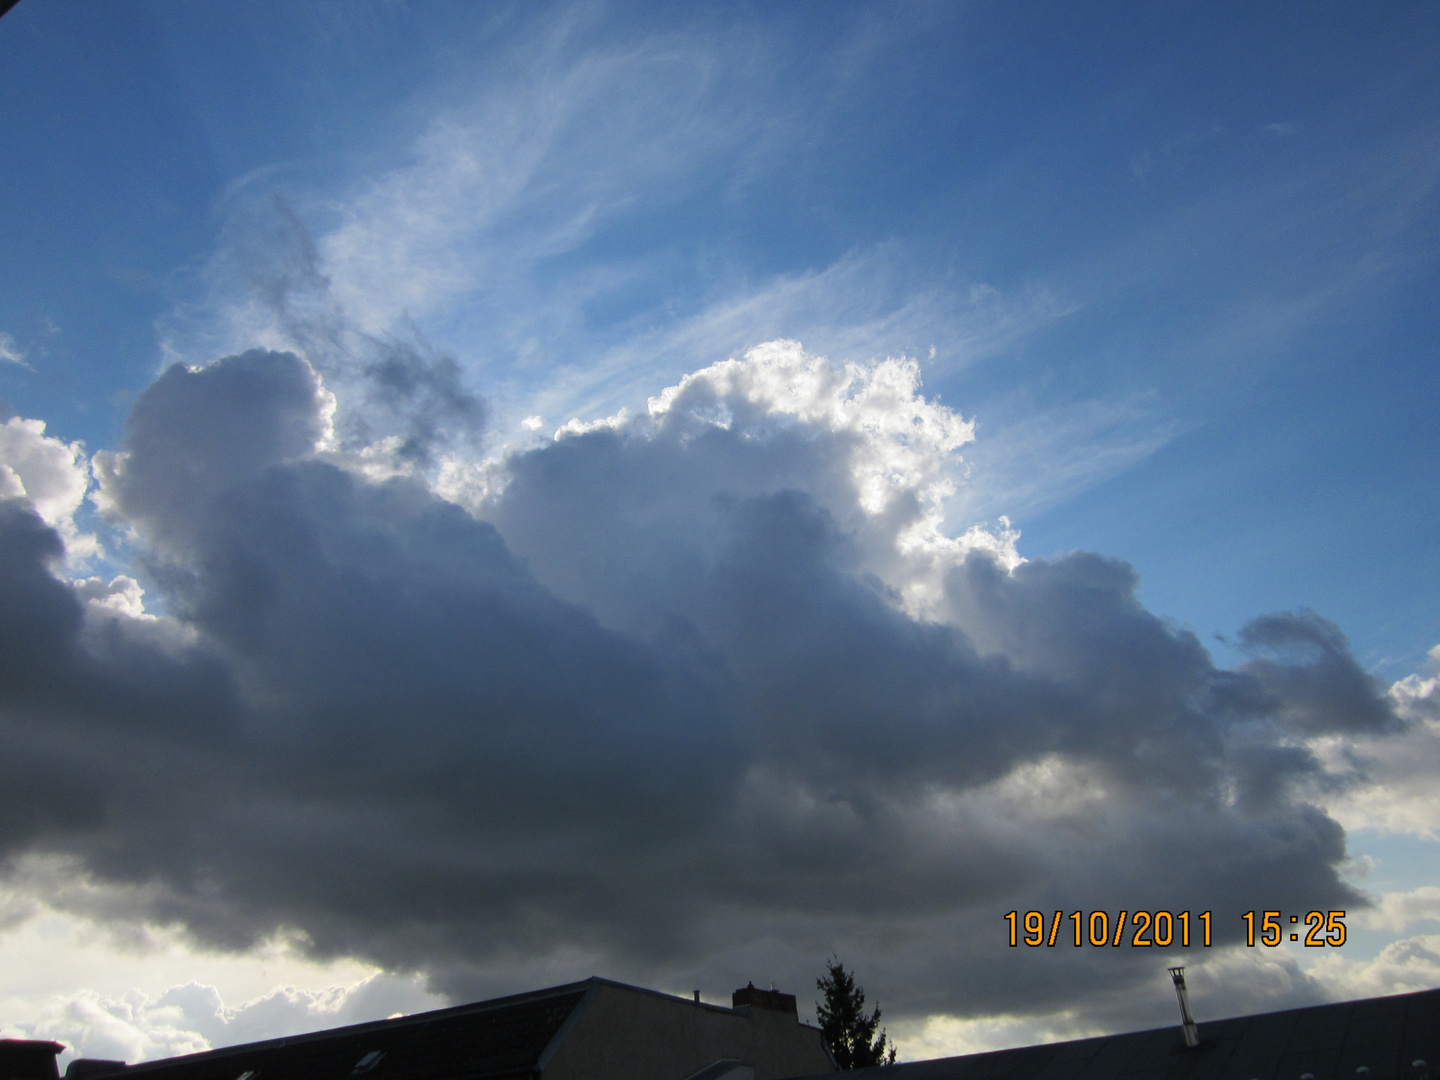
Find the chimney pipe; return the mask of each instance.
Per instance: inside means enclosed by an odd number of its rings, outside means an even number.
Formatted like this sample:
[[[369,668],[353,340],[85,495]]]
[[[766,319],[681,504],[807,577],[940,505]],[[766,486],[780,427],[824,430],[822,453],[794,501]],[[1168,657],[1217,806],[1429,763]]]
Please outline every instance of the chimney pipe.
[[[1175,987],[1180,1007],[1182,1019],[1182,1028],[1187,1048],[1196,1048],[1199,1044],[1197,1028],[1189,1007],[1183,966],[1168,968]]]

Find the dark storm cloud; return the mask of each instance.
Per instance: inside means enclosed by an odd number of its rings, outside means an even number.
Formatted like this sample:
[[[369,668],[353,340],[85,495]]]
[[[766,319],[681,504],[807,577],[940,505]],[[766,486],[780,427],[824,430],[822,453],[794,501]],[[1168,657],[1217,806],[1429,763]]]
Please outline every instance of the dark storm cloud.
[[[368,382],[366,396],[372,415],[377,408],[387,415],[400,432],[396,456],[407,463],[429,464],[436,449],[457,441],[474,446],[483,431],[487,413],[480,398],[464,387],[459,366],[453,357],[432,352],[422,341],[397,341],[384,342],[373,350],[374,355],[361,370]]]
[[[273,319],[273,330],[308,359],[340,396],[340,407],[333,421],[341,445],[365,446],[386,438],[394,442],[388,453],[406,465],[429,466],[439,451],[476,448],[489,418],[484,400],[465,385],[461,367],[454,357],[431,347],[414,323],[402,318],[399,332],[374,333],[361,329],[334,298],[332,284],[310,232],[283,197],[274,194],[264,208],[237,209],[229,227],[233,244],[229,255]]]
[[[1276,708],[1284,711],[1288,726],[1310,733],[1359,735],[1394,728],[1399,723],[1388,701],[1377,695],[1374,681],[1354,663],[1344,636],[1333,624],[1309,612],[1265,616],[1252,620],[1241,632],[1241,644],[1254,658],[1244,667],[1268,693]]]
[[[304,931],[315,949],[430,971],[437,986],[463,996],[597,972],[649,983],[719,986],[770,977],[804,993],[825,955],[837,948],[883,990],[889,1015],[1078,1007],[1098,990],[1122,995],[1150,980],[1167,955],[1134,950],[1009,950],[1000,915],[1011,908],[1215,910],[1218,939],[1234,940],[1240,909],[1352,907],[1359,899],[1338,880],[1344,832],[1304,797],[1321,770],[1300,739],[1319,732],[1374,732],[1398,722],[1335,628],[1312,615],[1269,615],[1244,630],[1254,661],[1220,672],[1196,639],[1143,609],[1127,565],[1087,553],[1005,569],[977,551],[947,572],[938,621],[913,618],[867,564],[867,542],[843,507],[852,435],[799,424],[692,424],[679,410],[650,424],[562,439],[514,460],[504,494],[481,521],[408,478],[366,481],[320,453],[327,398],[313,369],[290,354],[253,351],[198,370],[173,367],[136,401],[122,452],[99,464],[109,512],[130,525],[171,619],[143,622],[94,610],[53,573],[61,541],[18,499],[0,509],[0,749],[13,782],[0,787],[0,851],[70,854],[142,917],[181,921],[200,939],[238,947],[283,927]]]

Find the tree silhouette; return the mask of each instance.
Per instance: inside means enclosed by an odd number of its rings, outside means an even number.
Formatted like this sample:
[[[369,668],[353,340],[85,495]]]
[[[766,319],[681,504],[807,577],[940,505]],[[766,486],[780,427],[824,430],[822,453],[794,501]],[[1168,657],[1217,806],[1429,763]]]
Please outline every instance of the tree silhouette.
[[[828,975],[817,980],[817,988],[824,994],[824,1003],[816,1002],[817,1016],[822,1032],[840,1068],[847,1069],[895,1063],[897,1049],[890,1043],[883,1027],[877,1037],[875,1033],[882,1015],[878,1003],[870,1016],[866,1016],[864,989],[856,984],[853,973],[847,972],[836,956],[826,963]]]

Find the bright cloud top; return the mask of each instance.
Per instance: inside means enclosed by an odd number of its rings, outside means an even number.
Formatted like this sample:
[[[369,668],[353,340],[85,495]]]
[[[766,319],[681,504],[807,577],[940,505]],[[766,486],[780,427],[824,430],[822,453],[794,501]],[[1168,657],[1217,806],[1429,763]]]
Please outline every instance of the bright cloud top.
[[[88,464],[82,444],[75,442],[67,443],[45,435],[46,425],[43,421],[12,417],[0,426],[0,498],[24,498],[47,524],[58,530],[65,539],[68,553],[75,558],[84,558],[96,551],[94,537],[80,533],[73,517],[81,506],[89,485]]]
[[[728,360],[691,375],[648,401],[649,416],[659,419],[678,407],[703,418],[708,403],[715,411],[711,421],[726,429],[736,422],[728,402],[743,402],[771,416],[787,416],[820,430],[851,435],[858,444],[850,460],[858,507],[871,516],[884,513],[896,498],[908,495],[933,514],[955,489],[949,475],[952,452],[974,439],[974,424],[918,395],[920,379],[919,363],[908,359],[890,359],[868,366],[851,363],[840,369],[820,357],[807,356],[799,343],[782,341],[760,346],[747,353],[744,361]]]
[[[931,614],[940,596],[940,579],[972,550],[984,550],[1012,570],[1021,560],[1013,545],[1018,535],[1002,517],[998,532],[976,524],[958,539],[943,534],[946,502],[956,492],[963,462],[956,451],[974,440],[974,423],[920,394],[920,365],[908,357],[839,365],[806,352],[799,342],[781,340],[754,347],[741,359],[729,359],[697,371],[648,400],[645,419],[631,425],[626,411],[588,424],[574,419],[557,431],[556,438],[602,430],[647,432],[650,438],[687,440],[708,424],[748,440],[765,439],[790,426],[826,440],[845,467],[848,482],[833,490],[816,474],[809,490],[846,531],[865,538],[868,566],[899,590],[912,614]],[[825,457],[826,472],[835,463]]]

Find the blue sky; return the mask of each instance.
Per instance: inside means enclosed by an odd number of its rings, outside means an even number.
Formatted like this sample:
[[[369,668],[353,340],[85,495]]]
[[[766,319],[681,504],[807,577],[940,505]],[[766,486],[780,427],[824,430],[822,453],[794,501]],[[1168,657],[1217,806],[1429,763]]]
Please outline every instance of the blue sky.
[[[80,4],[23,0],[0,24],[0,400],[7,416],[46,423],[0,448],[50,447],[52,510],[80,599],[136,619],[138,590],[169,636],[235,658],[240,699],[280,672],[239,630],[236,593],[185,590],[225,560],[205,544],[226,520],[300,583],[324,576],[293,549],[261,544],[256,501],[181,516],[161,450],[231,463],[194,474],[232,494],[245,454],[269,462],[260,431],[314,434],[314,466],[379,490],[406,484],[492,530],[532,599],[512,601],[589,657],[573,703],[526,704],[527,716],[629,699],[645,669],[680,702],[706,679],[757,680],[706,590],[675,584],[733,564],[707,546],[707,531],[780,552],[792,526],[685,501],[804,497],[837,529],[824,596],[891,645],[936,625],[1098,710],[1121,708],[1073,682],[1077,641],[1023,644],[995,628],[1081,589],[1128,595],[1172,646],[1191,630],[1218,670],[1243,669],[1281,699],[1295,689],[1264,662],[1351,664],[1408,728],[1386,743],[1360,712],[1271,733],[1268,754],[1304,747],[1336,777],[1343,761],[1369,762],[1334,791],[1287,789],[1293,808],[1323,807],[1395,895],[1429,888],[1436,807],[1427,801],[1437,627],[1436,452],[1440,13],[1434,5],[838,4]],[[467,971],[438,972],[424,946],[385,939],[343,895],[265,904],[235,892],[253,935],[229,941],[191,901],[118,904],[136,926],[169,927],[210,957],[288,932],[310,937],[294,963],[352,963],[453,996],[569,977],[565,949],[639,980],[741,975],[784,921],[749,893],[750,934],[647,951],[610,923],[518,958],[474,941]],[[1151,1020],[1148,1006],[1047,1001],[1027,1014],[1017,990],[980,1003],[880,950],[850,923],[873,902],[858,884],[853,907],[813,940],[867,959],[914,1047],[1049,1035],[1066,1007],[1084,1030]],[[119,867],[56,823],[16,829],[9,858],[59,858],[97,888],[178,890],[199,871],[184,859]],[[395,580],[395,605],[447,565],[368,495],[355,495],[401,554],[366,580]],[[960,801],[1043,769],[1100,767],[1062,738],[987,774],[928,778]],[[798,728],[763,756],[721,736],[751,700],[701,724],[751,787],[806,751]],[[1355,971],[1217,998],[1238,1007],[1402,985]],[[214,366],[210,381],[156,380],[175,362],[199,368],[258,348],[297,355],[322,391],[277,360]],[[973,547],[1020,575],[1011,591],[947,576]],[[1145,672],[1134,638],[1094,629],[1098,670]],[[290,705],[311,720],[349,707],[321,676]],[[680,431],[681,414],[772,450],[758,458]],[[275,635],[328,625],[322,589],[312,607],[268,614]],[[698,653],[679,666],[666,649],[659,616],[693,626]],[[795,669],[760,681],[808,700],[825,696]],[[666,730],[658,760],[690,761],[696,734]],[[883,618],[847,591],[864,579],[890,590]],[[156,674],[158,711],[200,708]],[[1072,551],[1128,563],[1139,586],[1103,573]],[[1300,612],[1289,628],[1242,636],[1251,618]],[[0,990],[12,1027],[40,991]],[[1127,735],[1125,760],[1143,760],[1153,715]],[[443,664],[459,698],[495,687]],[[853,761],[803,781],[828,799]],[[1363,967],[1409,925],[1377,928]],[[1132,860],[1134,836],[1115,834],[1104,852]],[[995,691],[1023,713],[1032,685]],[[1311,855],[1333,884],[1341,864],[1332,851]],[[881,514],[864,476],[900,500]],[[643,833],[618,809],[613,841]],[[796,352],[746,353],[777,339],[800,343]],[[890,912],[923,952],[913,913]],[[201,431],[247,433],[219,450]],[[550,441],[571,419],[600,428]],[[5,493],[43,501],[37,479]]]
[[[96,447],[115,442],[129,400],[160,363],[157,327],[194,296],[238,200],[278,192],[313,212],[405,161],[428,122],[564,81],[566,65],[639,53],[633,71],[592,74],[619,98],[616,162],[591,138],[586,104],[551,100],[560,130],[539,166],[546,185],[508,212],[497,248],[561,229],[579,212],[599,215],[498,286],[515,305],[497,321],[482,295],[450,295],[420,325],[464,361],[506,380],[521,398],[549,374],[773,283],[853,265],[834,291],[864,294],[864,314],[771,308],[731,332],[787,335],[820,323],[870,336],[863,344],[923,357],[936,346],[925,387],[1000,437],[1044,416],[1081,428],[1060,454],[1086,458],[1097,441],[1119,461],[1085,466],[1082,485],[1026,476],[1029,497],[982,508],[1017,520],[1034,555],[1086,547],[1134,560],[1156,607],[1204,632],[1231,632],[1254,611],[1312,606],[1340,622],[1369,663],[1403,674],[1433,642],[1433,520],[1426,508],[1427,393],[1434,385],[1433,53],[1426,6],[1138,13],[1131,9],[916,7],[758,13],[718,6],[684,18],[664,9],[580,9],[539,17],[500,7],[246,10],[130,5],[100,12],[36,3],[7,23],[5,331],[40,365],[3,372],[9,407]],[[546,334],[545,359],[522,365],[516,338]],[[564,327],[532,325],[553,304]],[[686,366],[673,355],[656,364],[661,378]],[[967,303],[981,287],[999,313]]]

